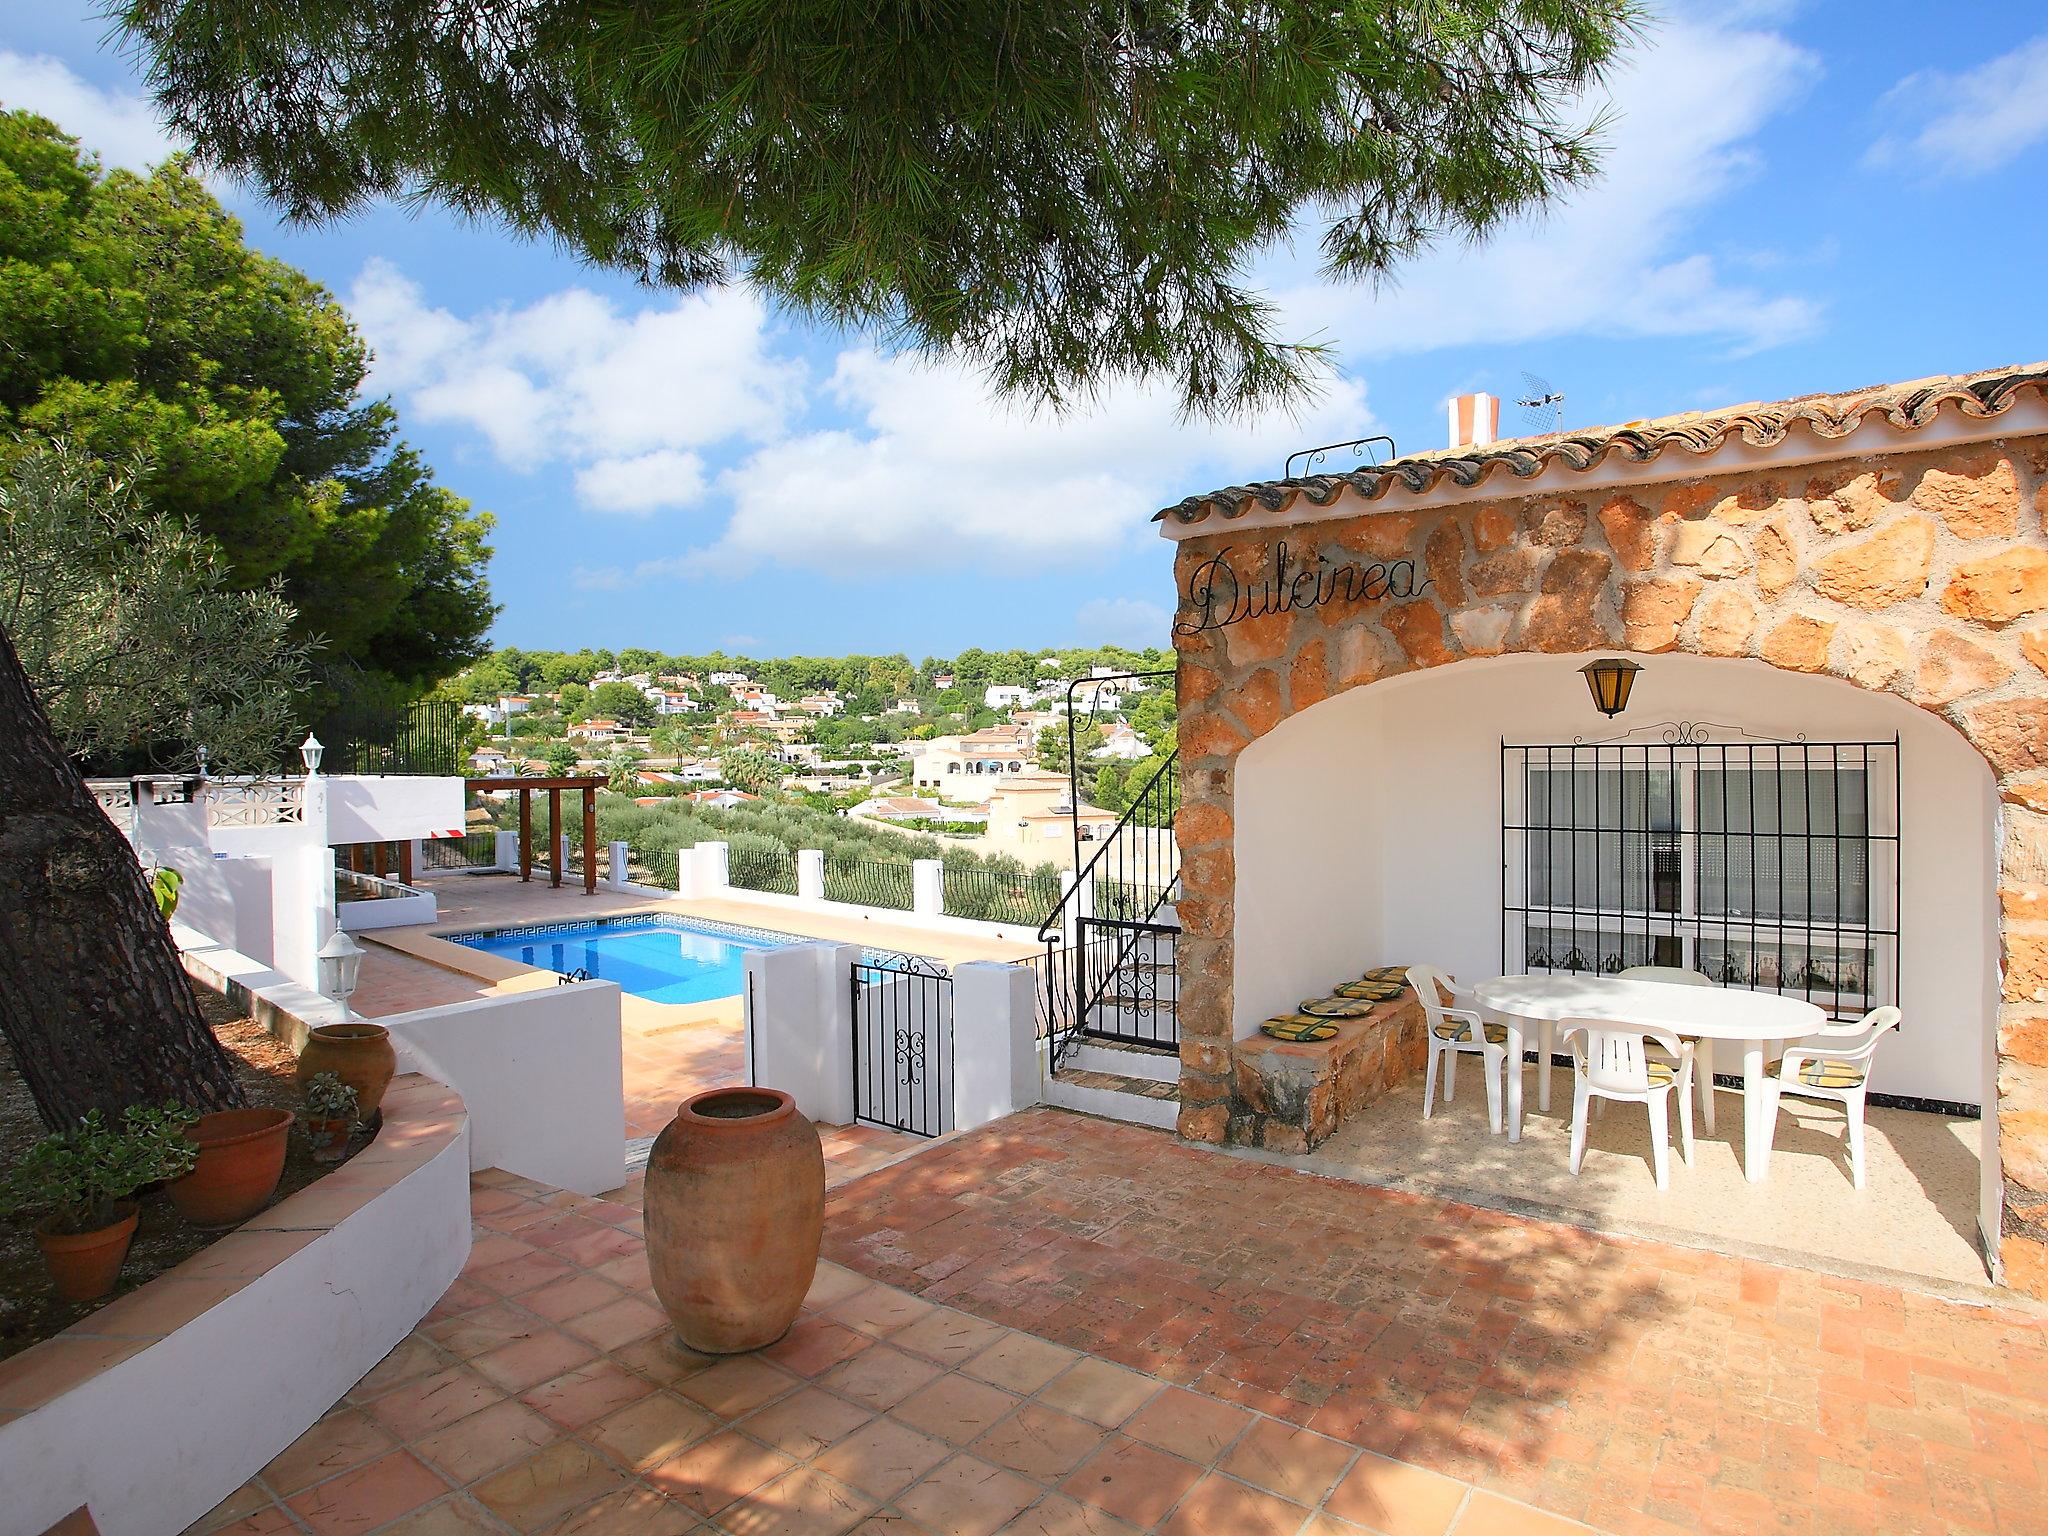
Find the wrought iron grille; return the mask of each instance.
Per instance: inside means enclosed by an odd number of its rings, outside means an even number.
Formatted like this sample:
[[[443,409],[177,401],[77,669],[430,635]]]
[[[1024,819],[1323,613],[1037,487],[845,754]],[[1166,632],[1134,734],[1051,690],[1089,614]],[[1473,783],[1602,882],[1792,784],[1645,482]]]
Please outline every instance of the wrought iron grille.
[[[923,957],[865,954],[850,967],[853,1079],[856,1118],[862,1122],[932,1138],[953,1127],[953,976]]]
[[[909,863],[851,859],[835,862],[828,856],[823,872],[823,895],[826,900],[907,911],[914,906],[913,868]]]
[[[728,850],[728,878],[731,885],[738,888],[793,895],[798,891],[797,862],[794,852],[786,848],[741,845]]]
[[[1501,744],[1502,967],[1508,972],[1615,972],[1642,964],[1700,970],[1718,984],[1802,996],[1837,1018],[1851,1018],[1898,997],[1901,816],[1899,742],[1815,742],[1754,737],[1732,728],[1681,721],[1598,743]]]
[[[1075,964],[1080,972],[1078,991],[1090,1001],[1086,1033],[1126,1043],[1177,1048],[1179,1043],[1177,978],[1174,949],[1178,929],[1158,923],[1084,916],[1076,921]]]
[[[942,910],[945,915],[993,922],[1037,925],[1059,901],[1062,891],[1057,871],[1041,868],[1021,872],[984,866],[947,863],[942,870]]]
[[[439,838],[424,840],[421,848],[423,869],[427,871],[457,871],[473,869],[495,869],[497,862],[497,830],[469,831],[457,838]]]

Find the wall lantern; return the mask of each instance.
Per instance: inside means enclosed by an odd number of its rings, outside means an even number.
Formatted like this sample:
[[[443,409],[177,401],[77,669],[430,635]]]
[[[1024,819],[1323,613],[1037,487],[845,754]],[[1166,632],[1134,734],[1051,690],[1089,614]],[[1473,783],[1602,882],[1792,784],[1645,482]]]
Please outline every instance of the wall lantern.
[[[317,775],[324,748],[315,735],[310,732],[299,749],[307,778]]]
[[[1596,708],[1611,720],[1626,708],[1636,673],[1640,671],[1639,664],[1625,659],[1604,658],[1590,663],[1580,669],[1586,679]]]
[[[348,999],[356,990],[363,951],[344,930],[337,928],[317,953],[318,974],[321,992],[341,1003],[346,1013]]]

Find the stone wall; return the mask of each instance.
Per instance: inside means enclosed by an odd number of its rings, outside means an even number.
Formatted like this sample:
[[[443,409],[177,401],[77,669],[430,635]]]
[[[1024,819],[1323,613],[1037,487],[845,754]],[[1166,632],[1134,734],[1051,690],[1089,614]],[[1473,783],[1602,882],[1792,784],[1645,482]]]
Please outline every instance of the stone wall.
[[[1420,1003],[1406,993],[1401,998],[1377,1005],[1360,1019],[1334,1021],[1338,1034],[1326,1041],[1292,1043],[1256,1033],[1234,1046],[1233,1096],[1226,1134],[1229,1143],[1302,1154],[1326,1140],[1351,1114],[1391,1092],[1426,1065],[1424,1021]]]
[[[1436,510],[1376,509],[1348,496],[1323,517],[1278,528],[1238,528],[1223,520],[1177,547],[1180,744],[1183,770],[1180,1018],[1183,1034],[1180,1133],[1194,1140],[1223,1141],[1231,1123],[1235,762],[1249,742],[1335,693],[1410,671],[1507,652],[1678,651],[1759,661],[1899,696],[1946,719],[1988,759],[2003,799],[2000,894],[2003,997],[1998,1028],[1998,1126],[2006,1179],[2003,1258],[2011,1285],[2048,1296],[2048,537],[2048,438],[2027,436],[1598,492],[1523,491]],[[1205,584],[1233,588],[1245,616],[1210,628],[1232,605],[1195,601]],[[1289,563],[1276,570],[1276,545],[1285,540]]]

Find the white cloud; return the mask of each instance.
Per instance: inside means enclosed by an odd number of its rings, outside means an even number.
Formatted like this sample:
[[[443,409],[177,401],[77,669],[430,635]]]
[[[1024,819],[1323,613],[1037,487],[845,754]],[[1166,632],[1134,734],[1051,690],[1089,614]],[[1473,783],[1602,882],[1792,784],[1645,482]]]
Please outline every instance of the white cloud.
[[[584,288],[565,289],[520,308],[500,308],[463,316],[427,302],[419,285],[381,258],[367,264],[349,293],[350,308],[375,352],[369,387],[399,396],[409,417],[467,427],[505,464],[522,472],[559,462],[575,468],[578,493],[593,510],[643,513],[688,503],[702,493],[703,464],[695,450],[728,441],[757,442],[774,438],[798,404],[805,373],[800,362],[774,353],[764,305],[752,293],[736,289],[711,290],[629,313]]]
[[[717,486],[734,511],[721,539],[623,571],[585,572],[589,585],[667,577],[733,577],[767,564],[852,576],[970,567],[987,571],[1050,570],[1115,556],[1150,538],[1149,515],[1189,485],[1278,476],[1288,452],[1304,443],[1359,436],[1375,429],[1360,383],[1340,379],[1298,420],[1277,411],[1239,424],[1193,425],[1179,420],[1174,395],[1164,388],[1113,387],[1093,412],[1063,418],[1001,402],[978,376],[961,365],[858,349],[842,352],[825,391],[849,419],[849,426],[808,432],[764,447],[720,476]]]
[[[1772,116],[1801,95],[1819,73],[1816,58],[1772,31],[1690,19],[1661,22],[1612,80],[1613,119],[1598,181],[1542,216],[1519,221],[1479,247],[1441,247],[1408,264],[1386,290],[1326,283],[1312,268],[1313,241],[1300,242],[1304,255],[1278,258],[1266,276],[1296,333],[1333,336],[1347,359],[1424,351],[1451,345],[1506,344],[1573,334],[1711,337],[1745,350],[1770,345],[1812,331],[1820,313],[1813,300],[1732,281],[1712,256],[1683,248],[1689,230],[1708,222],[1708,207],[1757,171],[1761,159],[1753,143]]]
[[[1076,631],[1083,645],[1113,644],[1135,649],[1168,646],[1170,615],[1160,604],[1132,598],[1093,599],[1081,606],[1075,617]]]
[[[577,471],[575,483],[579,501],[596,510],[644,515],[659,510],[689,506],[701,498],[705,489],[704,462],[695,452],[661,448],[632,458],[602,460]]]
[[[0,107],[31,110],[49,119],[101,156],[103,163],[141,171],[187,146],[167,133],[152,104],[139,94],[96,87],[80,77],[59,59],[46,55],[27,55],[0,48]]]
[[[1907,76],[1886,95],[1881,106],[1888,117],[1902,121],[1901,130],[1876,140],[1866,159],[1875,166],[1912,166],[1937,174],[1969,177],[1994,171],[2048,137],[2048,32],[1971,70],[1958,73],[1924,71]]]

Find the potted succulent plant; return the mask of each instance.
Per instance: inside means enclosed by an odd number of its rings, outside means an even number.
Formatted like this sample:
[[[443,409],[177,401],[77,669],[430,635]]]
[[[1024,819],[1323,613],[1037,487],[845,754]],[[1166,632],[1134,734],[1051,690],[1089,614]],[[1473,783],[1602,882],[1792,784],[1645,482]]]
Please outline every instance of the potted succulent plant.
[[[358,1096],[355,1089],[330,1070],[314,1074],[305,1084],[306,1128],[316,1162],[338,1161],[345,1153],[347,1140],[358,1118]]]
[[[10,1169],[0,1185],[0,1211],[37,1217],[35,1233],[60,1298],[68,1302],[93,1301],[114,1288],[136,1226],[138,1211],[130,1196],[148,1184],[178,1178],[190,1169],[197,1155],[183,1130],[196,1117],[175,1104],[160,1110],[130,1108],[119,1130],[108,1126],[99,1111],[90,1112],[79,1125],[36,1142]]]

